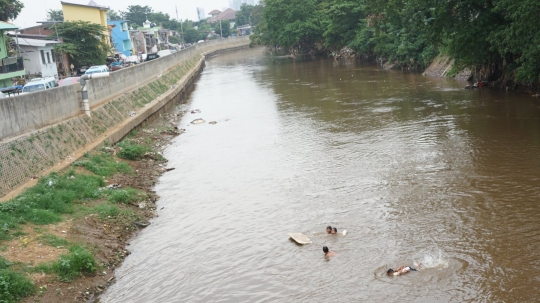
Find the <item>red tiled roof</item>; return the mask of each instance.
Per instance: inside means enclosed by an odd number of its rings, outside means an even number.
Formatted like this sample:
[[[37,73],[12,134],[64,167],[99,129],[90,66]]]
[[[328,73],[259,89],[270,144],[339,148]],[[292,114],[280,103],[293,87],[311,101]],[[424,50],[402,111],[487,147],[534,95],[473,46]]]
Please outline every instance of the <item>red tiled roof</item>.
[[[228,9],[221,13],[217,16],[213,18],[212,18],[211,22],[215,22],[221,20],[230,20],[228,21],[236,20],[236,11],[233,10],[229,8]]]
[[[218,10],[214,10],[212,11],[207,15],[217,15],[221,13],[222,12]]]

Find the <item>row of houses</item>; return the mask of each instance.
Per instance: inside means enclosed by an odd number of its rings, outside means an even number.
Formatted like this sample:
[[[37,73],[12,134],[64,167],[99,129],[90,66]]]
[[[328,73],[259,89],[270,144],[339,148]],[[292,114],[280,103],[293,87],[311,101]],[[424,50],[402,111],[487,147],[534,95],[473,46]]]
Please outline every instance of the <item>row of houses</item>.
[[[13,85],[11,78],[24,77],[54,77],[59,78],[63,75],[68,75],[73,72],[68,56],[59,54],[54,52],[54,45],[62,42],[62,37],[54,37],[54,27],[60,22],[41,21],[35,26],[21,29],[12,24],[0,21],[0,89]],[[134,55],[143,56],[150,53],[154,53],[163,48],[169,47],[169,37],[180,35],[175,31],[164,29],[147,20],[141,28],[133,29],[127,20],[107,20],[106,13],[110,8],[98,5],[92,0],[87,5],[61,1],[64,21],[85,21],[102,25],[105,29],[103,42],[111,46],[117,53],[128,57]],[[17,54],[8,54],[8,43],[16,45]],[[8,35],[4,35],[6,31]]]

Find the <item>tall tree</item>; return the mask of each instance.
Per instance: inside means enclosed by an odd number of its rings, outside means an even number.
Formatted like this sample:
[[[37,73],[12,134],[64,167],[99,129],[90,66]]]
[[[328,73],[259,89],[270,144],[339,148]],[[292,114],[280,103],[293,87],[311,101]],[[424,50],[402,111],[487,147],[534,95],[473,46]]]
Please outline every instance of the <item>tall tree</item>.
[[[105,64],[107,56],[110,47],[102,41],[105,36],[104,32],[106,28],[98,24],[82,21],[69,21],[67,22],[60,23],[55,27],[56,31],[51,37],[56,37],[56,33],[63,38],[64,43],[55,45],[55,50],[63,52],[69,55],[73,60],[75,67]]]
[[[249,24],[251,16],[251,14],[254,8],[254,6],[246,4],[242,4],[240,10],[236,12],[236,23],[239,27],[240,26]]]
[[[221,20],[221,25],[218,21],[215,25],[215,31],[216,33],[221,35],[222,33],[222,37],[225,38],[229,37],[231,33],[230,25],[230,21],[226,20],[222,21]]]
[[[120,13],[113,10],[108,10],[106,14],[108,20],[122,20],[121,14]]]
[[[127,11],[123,12],[121,12],[121,14],[124,20],[128,20],[133,24],[140,26],[144,25],[143,24],[147,19],[153,11],[151,7],[147,6],[133,5],[131,5],[127,7]]]
[[[6,21],[14,19],[17,17],[24,6],[24,4],[18,0],[0,0],[0,21]]]
[[[49,9],[47,13],[47,21],[63,21],[64,19],[62,10],[57,10]]]

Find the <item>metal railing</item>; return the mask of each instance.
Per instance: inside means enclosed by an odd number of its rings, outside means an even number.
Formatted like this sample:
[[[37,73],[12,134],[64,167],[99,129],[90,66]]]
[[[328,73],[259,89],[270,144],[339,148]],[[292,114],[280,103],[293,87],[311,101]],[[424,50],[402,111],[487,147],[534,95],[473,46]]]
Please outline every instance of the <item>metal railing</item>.
[[[13,72],[20,71],[24,70],[23,59],[22,57],[8,57],[0,60],[0,74]]]

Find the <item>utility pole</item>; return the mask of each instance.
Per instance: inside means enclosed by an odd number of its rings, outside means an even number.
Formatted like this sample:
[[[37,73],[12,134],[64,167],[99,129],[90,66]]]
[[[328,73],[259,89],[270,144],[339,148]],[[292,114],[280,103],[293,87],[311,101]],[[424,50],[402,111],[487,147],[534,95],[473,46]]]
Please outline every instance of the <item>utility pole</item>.
[[[223,38],[222,30],[221,19],[220,20],[220,26],[221,38]]]

